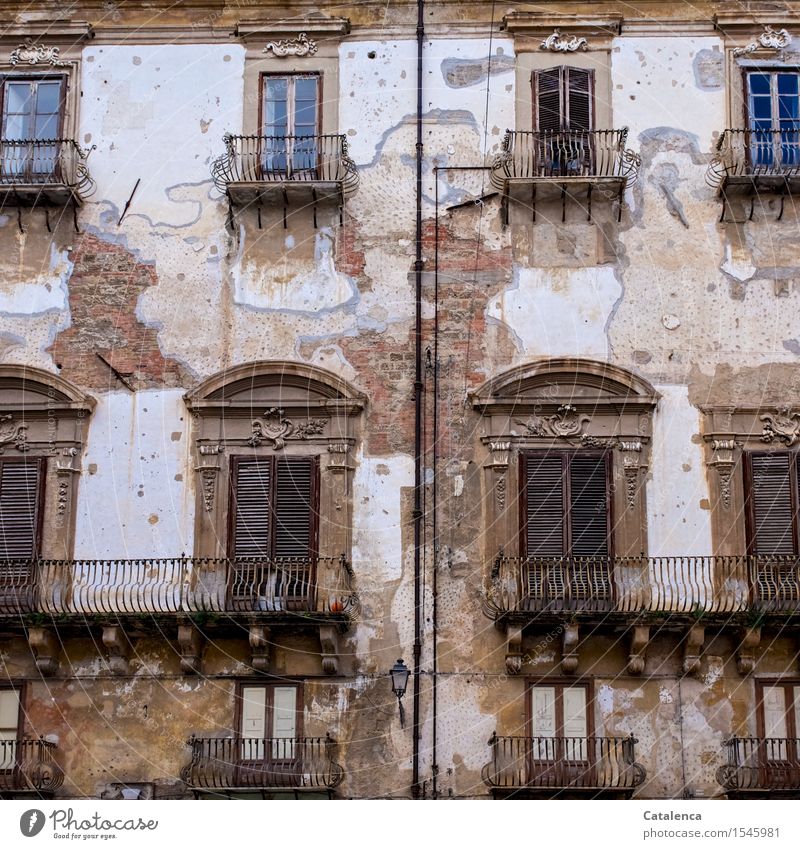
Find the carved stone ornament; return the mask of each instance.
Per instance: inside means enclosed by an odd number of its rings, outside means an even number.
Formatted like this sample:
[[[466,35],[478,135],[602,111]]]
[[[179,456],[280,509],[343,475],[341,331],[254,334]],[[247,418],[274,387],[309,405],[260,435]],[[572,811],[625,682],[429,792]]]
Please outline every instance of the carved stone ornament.
[[[788,448],[794,445],[800,437],[800,413],[791,411],[787,406],[778,409],[775,415],[767,414],[760,416],[760,420],[765,423],[761,438],[763,442],[770,443],[776,439],[783,441]]]
[[[621,441],[619,445],[619,449],[624,452],[623,459],[623,469],[625,478],[626,492],[626,498],[628,509],[632,510],[636,507],[639,484],[639,473],[641,462],[639,456],[642,450],[642,443],[635,441]]]
[[[712,444],[713,456],[710,464],[716,468],[719,480],[720,490],[720,496],[723,508],[727,510],[731,508],[731,484],[734,465],[734,458],[733,453],[736,447],[736,441],[732,439],[725,440],[713,439]]]
[[[540,49],[555,52],[567,52],[586,51],[588,47],[587,39],[583,37],[562,35],[559,29],[555,29],[553,33],[541,42]]]
[[[296,39],[283,39],[267,43],[262,52],[266,54],[271,53],[277,57],[284,57],[292,55],[300,57],[311,56],[317,53],[318,47],[316,42],[308,37],[305,32],[301,32]]]
[[[210,513],[213,509],[216,486],[217,469],[212,467],[201,468],[202,494],[205,510]]]
[[[44,64],[56,67],[64,67],[70,63],[60,60],[58,47],[46,47],[42,44],[38,44],[29,38],[22,44],[12,51],[9,58],[9,63],[13,66],[20,64],[35,65],[40,64]]]
[[[295,426],[295,435],[299,438],[307,438],[313,436],[320,435],[324,430],[327,423],[327,419],[309,419],[306,423],[302,423]]]
[[[559,407],[557,413],[551,416],[540,417],[534,416],[527,422],[517,420],[517,424],[524,426],[527,436],[566,438],[582,436],[586,426],[591,420],[589,416],[584,414],[578,414],[576,408],[568,404]]]
[[[265,411],[263,418],[252,420],[252,434],[248,441],[249,445],[256,447],[266,441],[271,442],[274,449],[278,450],[284,447],[286,439],[293,437],[299,439],[304,439],[322,434],[328,422],[328,419],[310,419],[303,423],[296,424],[284,417],[284,410],[274,407]]]
[[[739,56],[748,55],[762,49],[777,51],[787,48],[792,42],[792,37],[786,29],[775,30],[772,26],[766,25],[764,31],[755,40],[744,47],[736,48],[732,51],[734,56]]]
[[[0,453],[2,453],[7,445],[13,444],[17,450],[23,452],[28,450],[27,433],[28,425],[23,422],[15,422],[12,415],[7,414],[0,416]]]

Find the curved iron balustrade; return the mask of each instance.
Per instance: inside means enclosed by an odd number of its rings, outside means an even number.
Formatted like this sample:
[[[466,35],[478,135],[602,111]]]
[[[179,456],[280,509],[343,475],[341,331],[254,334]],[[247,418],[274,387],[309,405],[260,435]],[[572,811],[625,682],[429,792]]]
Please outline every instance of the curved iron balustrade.
[[[800,792],[800,739],[788,738],[772,738],[734,737],[724,742],[727,752],[727,763],[717,770],[717,781],[727,792],[740,791],[781,791],[790,790]]]
[[[0,187],[39,187],[43,190],[47,188],[68,188],[79,200],[85,200],[94,193],[96,186],[88,170],[86,162],[89,151],[82,149],[73,139],[0,139]]]
[[[514,613],[604,612],[669,614],[732,613],[752,611],[759,613],[800,613],[800,557],[714,556],[696,557],[511,557],[500,554],[494,562],[485,601],[486,612],[493,617]]]
[[[191,762],[181,770],[181,778],[188,786],[198,789],[275,789],[335,788],[341,783],[344,773],[342,767],[334,761],[336,741],[328,735],[323,738],[272,738],[260,739],[228,737],[224,738],[191,737],[187,742],[191,749]]]
[[[63,785],[64,773],[55,760],[56,744],[40,739],[24,739],[22,740],[0,741],[0,791],[23,791],[46,792],[55,791]]]
[[[635,745],[637,741],[634,737],[499,737],[495,732],[489,742],[492,752],[491,760],[482,769],[482,779],[490,788],[507,789],[536,789],[600,791],[607,790],[631,791],[643,783],[646,777],[646,769],[635,761]]]
[[[225,193],[231,184],[255,184],[288,183],[295,184],[338,183],[343,195],[351,194],[358,186],[358,172],[355,164],[349,156],[346,136],[342,134],[307,136],[238,136],[227,134],[223,138],[227,151],[212,163],[212,177],[217,188]]]
[[[723,188],[727,180],[739,178],[748,181],[766,177],[765,184],[770,178],[782,180],[791,178],[800,179],[800,129],[726,129],[720,137],[706,173],[706,183],[713,188],[719,190]]]
[[[628,128],[617,130],[507,131],[500,152],[493,160],[491,178],[494,186],[503,191],[508,180],[569,182],[608,179],[622,180],[626,186],[632,186],[637,177],[641,159],[639,155],[626,147]]]
[[[204,612],[299,613],[339,614],[350,620],[358,614],[359,599],[351,587],[352,568],[344,555],[338,557],[259,559],[221,559],[187,558],[120,560],[64,560],[0,561],[0,615],[37,612],[44,614],[170,614]]]

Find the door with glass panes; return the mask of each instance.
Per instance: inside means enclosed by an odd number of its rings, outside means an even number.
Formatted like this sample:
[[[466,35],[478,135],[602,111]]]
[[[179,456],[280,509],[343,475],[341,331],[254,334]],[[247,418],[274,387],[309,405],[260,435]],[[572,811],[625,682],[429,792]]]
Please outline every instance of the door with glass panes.
[[[240,762],[239,767],[240,785],[245,786],[251,784],[259,786],[294,786],[302,772],[302,748],[298,738],[299,698],[299,687],[291,684],[259,685],[242,684],[239,690],[240,729],[239,736]]]
[[[320,152],[318,146],[319,135],[321,78],[319,74],[263,75],[262,80],[262,142],[264,146],[261,159],[264,178],[270,180],[318,180]]]
[[[2,786],[4,779],[11,775],[17,763],[17,755],[19,727],[20,701],[18,690],[11,688],[2,688],[0,692],[0,786]]]
[[[529,767],[530,783],[539,786],[562,787],[572,785],[589,786],[593,785],[590,745],[589,689],[587,685],[555,682],[537,684],[530,686],[530,736]]]
[[[800,75],[795,71],[776,71],[762,69],[745,72],[749,133],[748,153],[750,158],[750,165],[754,173],[793,170],[800,167]]]
[[[779,788],[784,787],[797,788],[800,784],[800,756],[798,736],[800,725],[800,681],[778,681],[774,682],[757,682],[759,737],[759,748],[760,786]]]

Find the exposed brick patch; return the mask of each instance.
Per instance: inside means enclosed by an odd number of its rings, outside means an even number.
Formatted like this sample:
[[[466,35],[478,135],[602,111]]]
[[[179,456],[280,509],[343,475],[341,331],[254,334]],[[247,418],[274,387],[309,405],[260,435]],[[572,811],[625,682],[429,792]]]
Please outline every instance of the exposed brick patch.
[[[141,293],[148,287],[157,284],[156,266],[137,261],[129,250],[85,233],[71,255],[74,268],[69,283],[70,327],[59,334],[49,350],[64,377],[83,387],[99,390],[119,389],[122,385],[109,368],[97,355],[101,356],[119,372],[129,376],[127,381],[136,389],[159,387],[190,386],[193,381],[191,374],[177,362],[163,356],[159,348],[156,330],[143,325],[136,317],[136,306]]]

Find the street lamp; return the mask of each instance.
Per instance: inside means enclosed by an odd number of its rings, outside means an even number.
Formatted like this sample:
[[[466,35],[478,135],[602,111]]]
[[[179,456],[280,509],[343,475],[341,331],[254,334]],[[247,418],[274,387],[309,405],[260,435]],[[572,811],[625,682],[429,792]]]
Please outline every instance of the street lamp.
[[[392,683],[392,691],[398,699],[401,727],[404,727],[404,719],[405,717],[402,699],[406,691],[410,671],[402,659],[398,659],[390,671]]]

